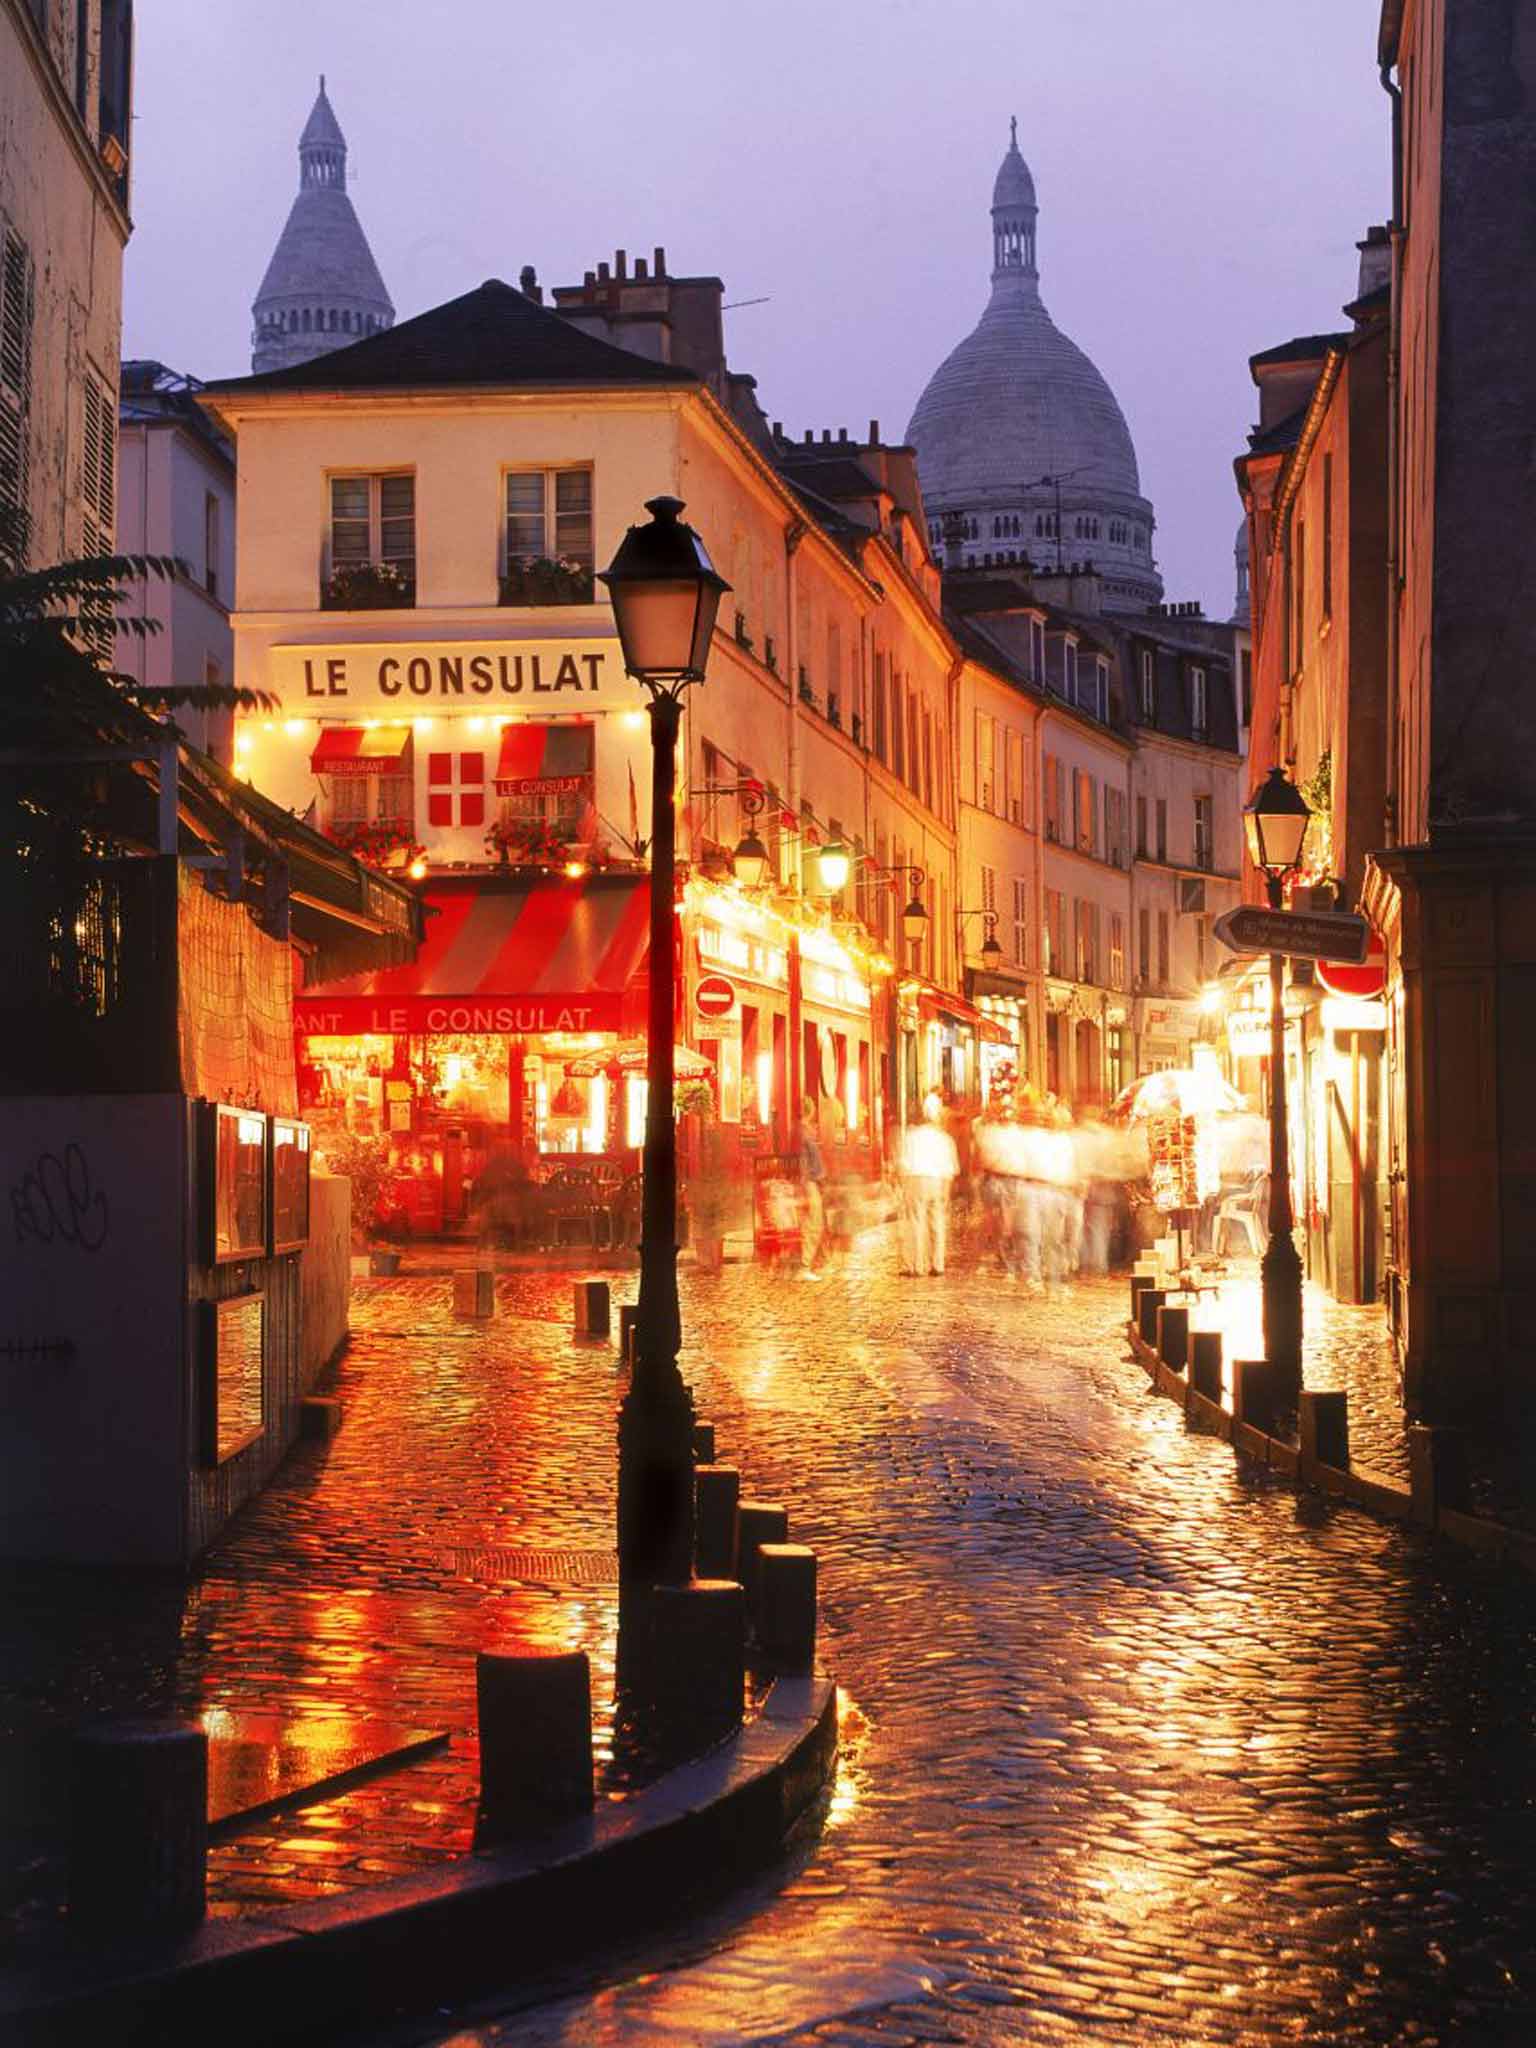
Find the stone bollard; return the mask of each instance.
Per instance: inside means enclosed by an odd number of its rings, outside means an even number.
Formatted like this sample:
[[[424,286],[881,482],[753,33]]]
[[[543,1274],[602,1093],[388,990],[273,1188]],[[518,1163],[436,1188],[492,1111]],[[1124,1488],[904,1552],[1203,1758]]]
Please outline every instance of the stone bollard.
[[[611,1327],[609,1283],[601,1280],[577,1281],[574,1286],[574,1325],[577,1336],[593,1339],[608,1339]]]
[[[74,1740],[68,1912],[86,1930],[103,1934],[172,1934],[199,1924],[206,1911],[208,1749],[206,1733],[199,1723],[135,1718],[107,1722],[79,1733]]]
[[[1161,1362],[1173,1371],[1182,1373],[1187,1367],[1189,1340],[1189,1309],[1184,1306],[1176,1306],[1165,1303],[1158,1311],[1156,1326],[1156,1351]]]
[[[735,1466],[707,1463],[695,1467],[695,1548],[697,1572],[700,1578],[730,1580],[737,1576],[737,1523],[740,1489],[740,1472]]]
[[[1220,1331],[1194,1331],[1190,1333],[1189,1376],[1191,1389],[1219,1406],[1223,1393],[1223,1337]]]
[[[593,1759],[590,1669],[585,1652],[542,1653],[508,1649],[479,1651],[475,1662],[481,1793],[476,1840],[496,1841],[589,1809],[593,1803]]]
[[[715,1462],[716,1452],[715,1426],[707,1421],[695,1421],[693,1428],[693,1451],[696,1464],[711,1464]]]
[[[1469,1503],[1469,1475],[1466,1432],[1446,1426],[1414,1424],[1408,1428],[1411,1496],[1411,1509],[1414,1521],[1433,1527],[1442,1509],[1466,1511]]]
[[[1299,1407],[1299,1442],[1303,1464],[1323,1465],[1342,1471],[1349,1469],[1348,1397],[1345,1391],[1314,1392],[1302,1390]]]
[[[788,1512],[781,1504],[744,1502],[739,1505],[737,1527],[737,1575],[745,1590],[749,1611],[755,1612],[757,1583],[760,1567],[759,1552],[763,1544],[785,1544],[788,1540]]]
[[[686,1585],[658,1585],[649,1594],[649,1666],[652,1693],[644,1709],[653,1739],[661,1753],[672,1756],[698,1751],[720,1740],[741,1726],[745,1684],[746,1605],[742,1587],[736,1581],[697,1579]]]
[[[1279,1435],[1283,1412],[1281,1375],[1273,1363],[1267,1360],[1240,1360],[1233,1363],[1233,1413],[1235,1418],[1268,1435]]]
[[[1145,1288],[1141,1291],[1138,1304],[1138,1333],[1143,1342],[1150,1345],[1155,1341],[1157,1312],[1167,1301],[1167,1290],[1153,1286]]]
[[[488,1318],[494,1315],[495,1309],[494,1273],[484,1268],[455,1273],[453,1280],[453,1311],[456,1316],[470,1318]]]
[[[763,1544],[759,1550],[759,1575],[754,1621],[756,1637],[765,1665],[781,1673],[809,1673],[814,1666],[817,1608],[817,1573],[815,1552],[809,1546],[790,1544]]]
[[[621,1363],[632,1368],[636,1323],[638,1310],[636,1304],[625,1304],[620,1306],[619,1317],[620,1340],[619,1344]]]

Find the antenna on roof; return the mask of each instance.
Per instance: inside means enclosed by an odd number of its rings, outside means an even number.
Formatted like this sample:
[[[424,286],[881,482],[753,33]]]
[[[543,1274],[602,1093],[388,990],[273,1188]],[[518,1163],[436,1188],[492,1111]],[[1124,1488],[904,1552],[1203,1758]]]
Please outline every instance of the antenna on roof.
[[[727,302],[721,310],[729,310],[771,302],[771,295],[734,302]]]

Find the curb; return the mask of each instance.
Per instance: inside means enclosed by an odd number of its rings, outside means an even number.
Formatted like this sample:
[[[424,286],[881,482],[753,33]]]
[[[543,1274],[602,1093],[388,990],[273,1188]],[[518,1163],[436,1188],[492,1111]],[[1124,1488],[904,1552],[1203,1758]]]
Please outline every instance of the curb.
[[[85,1951],[62,1945],[38,1968],[0,1974],[0,2036],[18,2048],[44,2048],[85,2039],[148,2044],[198,2038],[261,2043],[333,2034],[337,2026],[455,2002],[580,1951],[594,1934],[605,1940],[656,1921],[701,1886],[724,1887],[768,1863],[832,1774],[837,1744],[836,1686],[820,1676],[776,1680],[759,1717],[713,1752],[669,1772],[636,1795],[504,1849],[478,1851],[432,1870],[256,1918],[212,1920],[172,1943]]]
[[[1147,1374],[1152,1390],[1182,1406],[1188,1427],[1230,1442],[1235,1452],[1297,1483],[1358,1506],[1380,1519],[1411,1525],[1494,1559],[1536,1572],[1536,1535],[1459,1509],[1433,1504],[1421,1509],[1408,1486],[1366,1467],[1334,1467],[1303,1453],[1297,1444],[1270,1436],[1195,1390],[1182,1373],[1172,1370],[1130,1321],[1125,1328],[1134,1359]]]

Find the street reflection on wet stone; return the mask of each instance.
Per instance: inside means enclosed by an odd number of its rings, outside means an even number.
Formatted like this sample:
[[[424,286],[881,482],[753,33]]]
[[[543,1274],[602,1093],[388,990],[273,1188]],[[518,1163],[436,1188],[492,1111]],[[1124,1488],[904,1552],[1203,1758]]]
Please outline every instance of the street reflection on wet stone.
[[[686,1281],[687,1371],[722,1446],[760,1496],[782,1499],[821,1559],[824,1659],[847,1693],[843,1771],[820,1835],[769,1882],[588,1974],[596,1989],[523,1988],[431,2035],[443,2043],[1112,2041],[1516,2042],[1535,2038],[1531,1729],[1536,1698],[1536,1603],[1528,1581],[1276,1484],[1184,1426],[1123,1357],[1121,1284],[1088,1282],[1063,1299],[1028,1301],[978,1271],[900,1282],[874,1252],[810,1289],[746,1268]],[[532,1307],[538,1282],[509,1287]]]

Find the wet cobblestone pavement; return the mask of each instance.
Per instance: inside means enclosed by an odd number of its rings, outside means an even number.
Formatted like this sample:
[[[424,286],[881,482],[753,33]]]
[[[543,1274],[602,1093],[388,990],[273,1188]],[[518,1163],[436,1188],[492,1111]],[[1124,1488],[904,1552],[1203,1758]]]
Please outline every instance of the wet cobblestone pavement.
[[[975,1271],[900,1283],[889,1248],[872,1245],[816,1286],[744,1266],[684,1277],[685,1370],[753,1495],[781,1499],[821,1560],[824,1659],[846,1692],[843,1768],[824,1825],[773,1880],[591,1970],[586,1986],[543,1985],[538,2007],[451,2017],[409,2036],[467,2048],[652,2043],[1136,2042],[1523,2043],[1535,2039],[1536,1593],[1528,1579],[1282,1486],[1184,1425],[1124,1354],[1122,1281],[1040,1302]],[[303,1447],[184,1594],[68,1574],[10,1574],[3,1722],[18,1779],[43,1729],[110,1706],[259,1707],[324,1718],[346,1709],[454,1731],[448,1752],[219,1846],[210,1865],[216,1911],[240,1911],[365,1881],[461,1851],[471,1831],[473,1650],[495,1631],[592,1650],[599,1703],[610,1693],[614,1590],[597,1576],[612,1538],[613,1355],[570,1336],[570,1273],[503,1275],[493,1324],[455,1322],[440,1275],[364,1284],[340,1381],[348,1420],[330,1445]]]

